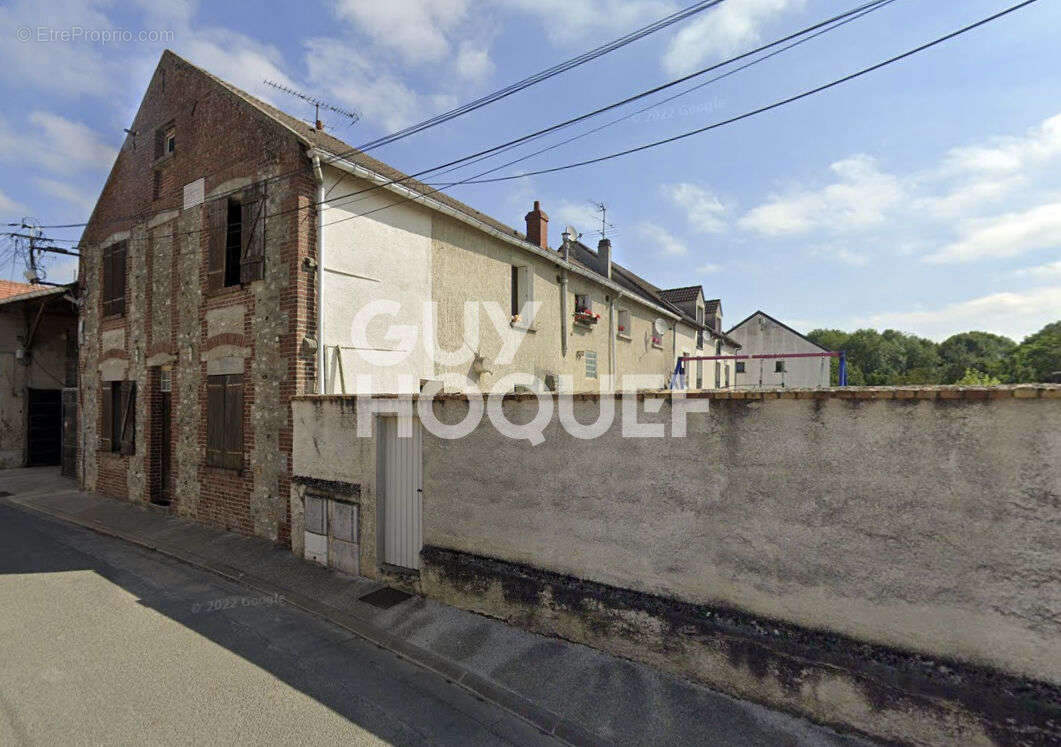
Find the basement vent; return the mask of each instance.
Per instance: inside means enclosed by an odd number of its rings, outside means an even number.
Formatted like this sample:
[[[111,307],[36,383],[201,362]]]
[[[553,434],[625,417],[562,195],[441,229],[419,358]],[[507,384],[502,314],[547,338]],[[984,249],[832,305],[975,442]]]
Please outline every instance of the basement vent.
[[[388,609],[397,605],[411,598],[412,595],[397,589],[389,587],[384,587],[358,598],[363,602],[382,609]]]

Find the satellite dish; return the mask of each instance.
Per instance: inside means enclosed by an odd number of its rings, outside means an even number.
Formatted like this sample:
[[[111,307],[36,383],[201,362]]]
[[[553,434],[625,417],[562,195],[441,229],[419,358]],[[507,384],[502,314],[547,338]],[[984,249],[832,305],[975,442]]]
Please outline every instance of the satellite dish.
[[[656,318],[653,324],[654,331],[658,335],[662,335],[666,332],[668,328],[665,319],[661,318]]]
[[[573,225],[569,224],[565,226],[564,233],[570,236],[570,240],[575,241],[579,239],[581,235]]]

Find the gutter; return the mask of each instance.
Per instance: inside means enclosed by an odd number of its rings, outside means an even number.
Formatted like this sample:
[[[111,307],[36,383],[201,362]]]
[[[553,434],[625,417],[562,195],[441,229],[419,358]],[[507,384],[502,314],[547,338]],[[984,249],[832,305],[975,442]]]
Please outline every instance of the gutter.
[[[323,212],[325,197],[324,179],[319,156],[315,150],[310,152],[314,176],[317,186],[316,225],[316,248],[317,258],[316,287],[317,337],[317,386],[318,394],[326,394],[325,368],[326,358],[324,342],[324,294],[323,290],[324,276],[324,266]]]
[[[552,263],[557,267],[590,280],[617,294],[624,294],[624,289],[613,281],[595,272],[577,265],[555,253],[497,229],[460,210],[433,199],[364,167],[323,150],[315,148],[308,151],[311,157],[318,160],[322,157],[328,159],[328,165],[377,184],[395,193],[445,214],[518,248],[526,252],[534,254]],[[637,302],[665,317],[678,321],[681,316],[642,297],[636,297]]]

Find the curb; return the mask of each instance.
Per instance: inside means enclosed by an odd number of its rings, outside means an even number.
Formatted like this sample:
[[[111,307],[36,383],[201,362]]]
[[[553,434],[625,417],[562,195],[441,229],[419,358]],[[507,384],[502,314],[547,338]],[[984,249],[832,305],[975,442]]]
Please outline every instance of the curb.
[[[0,501],[46,517],[78,526],[108,537],[115,538],[179,562],[208,572],[266,595],[277,595],[286,604],[337,626],[401,659],[441,676],[447,683],[454,684],[477,697],[525,721],[543,733],[569,745],[594,745],[609,744],[567,719],[538,705],[516,692],[495,683],[450,660],[392,634],[351,613],[340,610],[235,568],[189,553],[180,554],[113,529],[100,522],[83,519],[23,502],[15,496],[5,496]]]

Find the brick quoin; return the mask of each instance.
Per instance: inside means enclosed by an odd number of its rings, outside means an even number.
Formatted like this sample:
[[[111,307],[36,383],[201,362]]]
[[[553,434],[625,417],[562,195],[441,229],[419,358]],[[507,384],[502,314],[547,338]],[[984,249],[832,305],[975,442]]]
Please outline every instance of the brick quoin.
[[[315,380],[315,355],[301,344],[316,326],[315,275],[304,267],[303,258],[316,256],[315,184],[304,144],[291,132],[210,76],[167,51],[161,59],[83,235],[79,274],[85,285],[85,332],[80,354],[81,406],[89,437],[83,455],[84,488],[136,503],[167,497],[174,512],[237,532],[266,536],[283,545],[290,545],[291,397],[311,390]],[[184,208],[184,186],[204,177],[206,194],[243,187],[241,180],[259,181],[282,174],[267,183],[264,279],[210,295],[207,285],[208,204]],[[206,465],[206,390],[209,353],[222,345],[244,350],[243,460],[239,471]],[[126,378],[137,382],[136,454],[127,456],[98,449],[103,416],[100,409],[101,367],[127,364]],[[125,315],[102,318],[102,249],[121,239],[128,241]],[[209,333],[208,312],[243,306],[242,332]],[[161,432],[161,365],[172,366],[171,431]],[[156,158],[155,133],[171,124],[176,130],[175,154]],[[102,349],[105,332],[124,330],[125,347]],[[171,448],[170,482],[161,486],[161,449]]]

